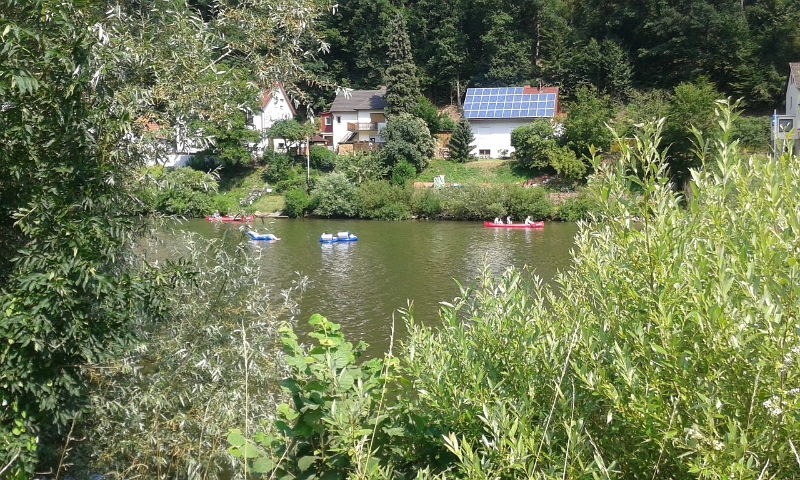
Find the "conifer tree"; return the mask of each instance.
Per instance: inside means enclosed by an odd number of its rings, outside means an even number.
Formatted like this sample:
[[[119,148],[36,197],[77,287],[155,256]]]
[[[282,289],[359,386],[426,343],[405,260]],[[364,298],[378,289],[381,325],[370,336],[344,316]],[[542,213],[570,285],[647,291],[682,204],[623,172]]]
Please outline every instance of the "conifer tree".
[[[475,139],[470,124],[463,116],[458,122],[456,129],[452,133],[449,143],[450,159],[457,162],[462,163],[473,157],[470,152],[475,146],[471,144]]]
[[[385,97],[389,113],[393,115],[404,113],[412,113],[417,104],[420,92],[416,66],[413,60],[405,18],[402,13],[398,12],[395,18],[393,31],[388,53],[389,65],[386,71],[385,76],[387,89]]]

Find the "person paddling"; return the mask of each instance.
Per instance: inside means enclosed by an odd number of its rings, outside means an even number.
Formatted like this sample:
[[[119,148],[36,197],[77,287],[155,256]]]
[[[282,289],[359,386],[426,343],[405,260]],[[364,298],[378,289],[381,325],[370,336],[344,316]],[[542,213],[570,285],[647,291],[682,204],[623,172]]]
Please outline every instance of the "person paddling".
[[[511,225],[512,223],[511,217],[507,215],[506,224]]]
[[[525,219],[524,223],[527,225],[529,225],[534,223],[530,218],[530,216],[527,216]]]

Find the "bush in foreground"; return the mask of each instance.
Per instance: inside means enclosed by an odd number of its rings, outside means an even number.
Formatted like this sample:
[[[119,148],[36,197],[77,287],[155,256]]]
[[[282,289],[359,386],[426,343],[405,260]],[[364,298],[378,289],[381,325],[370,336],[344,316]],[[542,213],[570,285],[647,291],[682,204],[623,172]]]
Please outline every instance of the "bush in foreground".
[[[308,352],[330,363],[317,370],[306,360],[291,363],[299,368],[284,386],[293,396],[293,403],[282,408],[277,430],[293,436],[257,436],[250,451],[243,438],[234,437],[235,453],[249,457],[248,466],[269,475],[296,470],[310,476],[337,473],[358,478],[429,478],[437,474],[467,478],[747,478],[793,478],[800,464],[800,345],[797,301],[800,282],[798,255],[800,170],[795,158],[744,158],[727,143],[734,115],[721,104],[722,140],[712,144],[702,172],[692,172],[691,198],[685,201],[668,181],[665,158],[659,146],[661,124],[647,126],[632,149],[624,145],[618,165],[595,167],[603,173],[591,183],[605,221],[581,225],[572,267],[558,277],[559,293],[511,269],[496,279],[488,272],[450,304],[442,304],[440,328],[427,327],[406,313],[410,333],[398,377],[389,362],[353,367],[351,355],[325,355],[327,347]],[[308,375],[330,370],[339,389],[322,392],[352,392],[345,402],[321,404],[313,394],[321,385]],[[381,405],[391,387],[363,377],[379,373],[384,382],[395,380],[405,393],[388,406]],[[300,452],[297,433],[325,440]],[[329,346],[342,344],[327,331],[313,335]],[[636,203],[627,202],[632,189],[642,192]],[[630,217],[642,217],[642,226],[631,226]]]

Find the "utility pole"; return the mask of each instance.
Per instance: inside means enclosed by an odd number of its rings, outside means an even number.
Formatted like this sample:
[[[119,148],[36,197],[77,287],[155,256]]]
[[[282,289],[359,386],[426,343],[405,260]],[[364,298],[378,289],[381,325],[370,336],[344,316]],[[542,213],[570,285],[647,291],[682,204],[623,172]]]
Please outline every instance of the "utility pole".
[[[306,146],[307,168],[307,188],[310,184],[310,142],[308,134],[306,137]]]

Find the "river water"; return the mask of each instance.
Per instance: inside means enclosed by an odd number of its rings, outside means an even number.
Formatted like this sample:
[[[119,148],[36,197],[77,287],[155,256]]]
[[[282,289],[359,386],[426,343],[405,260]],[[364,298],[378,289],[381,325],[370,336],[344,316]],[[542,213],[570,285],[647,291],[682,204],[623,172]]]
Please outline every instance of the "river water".
[[[307,319],[316,312],[341,325],[346,338],[353,343],[362,340],[370,344],[369,355],[379,355],[388,348],[393,314],[413,300],[415,320],[431,325],[438,324],[439,302],[450,301],[460,293],[456,281],[466,284],[478,277],[486,264],[496,275],[510,266],[520,268],[527,265],[548,283],[557,271],[568,267],[577,226],[571,223],[548,222],[541,230],[484,228],[481,222],[413,221],[391,222],[356,220],[292,219],[256,220],[253,227],[260,231],[270,231],[282,239],[276,242],[253,242],[252,248],[262,249],[267,279],[276,292],[289,286],[299,273],[309,278],[308,287],[301,299],[297,327],[298,333],[307,331]],[[248,241],[235,225],[193,220],[179,224],[178,229],[191,231],[207,238],[237,235]],[[317,240],[323,231],[331,232],[348,231],[358,236],[358,242],[322,244]],[[405,328],[399,315],[395,314],[396,322],[395,341],[405,337]]]

